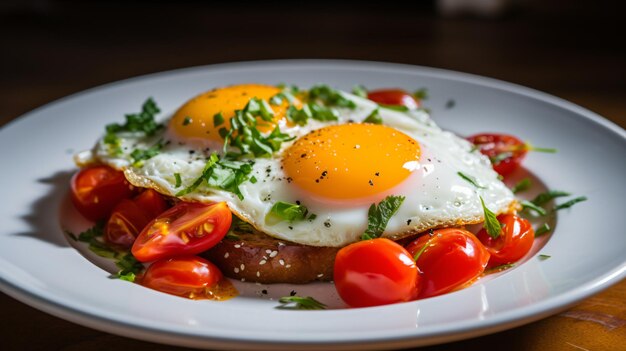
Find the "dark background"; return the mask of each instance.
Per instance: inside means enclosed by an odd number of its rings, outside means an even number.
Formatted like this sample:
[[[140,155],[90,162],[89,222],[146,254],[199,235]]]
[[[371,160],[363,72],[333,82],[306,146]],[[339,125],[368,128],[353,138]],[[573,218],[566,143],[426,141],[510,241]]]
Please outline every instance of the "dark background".
[[[206,1],[8,1],[0,2],[0,126],[34,108],[64,96],[102,84],[138,75],[185,67],[235,61],[298,58],[356,59],[405,63],[450,69],[497,78],[541,90],[581,105],[621,125],[626,127],[626,47],[623,32],[626,28],[623,2],[618,1],[512,0],[501,11],[452,11],[441,8],[444,1],[414,1],[410,6],[387,0],[374,4],[337,4],[331,1],[299,2],[223,2],[216,5]],[[39,312],[0,294],[0,310],[5,315],[0,334],[2,349],[62,350],[107,349],[163,350],[171,348],[127,339],[84,328]],[[434,348],[440,350],[480,349],[485,345],[505,346],[512,350],[533,348],[572,349],[566,344],[606,346],[600,349],[611,349],[626,341],[623,326],[614,336],[596,333],[594,339],[574,340],[580,325],[570,325],[570,319],[561,315],[495,335]],[[626,301],[626,289],[623,282],[599,297]],[[567,332],[570,339],[558,339],[559,332]],[[617,337],[617,344],[606,342],[612,337]]]

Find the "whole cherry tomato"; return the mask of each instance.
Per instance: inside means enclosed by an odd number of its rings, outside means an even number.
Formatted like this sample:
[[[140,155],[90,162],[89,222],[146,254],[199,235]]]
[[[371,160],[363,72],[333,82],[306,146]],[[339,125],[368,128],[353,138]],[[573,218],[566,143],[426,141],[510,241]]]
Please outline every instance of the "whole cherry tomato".
[[[334,267],[334,278],[335,286],[341,298],[349,305],[353,307],[361,307],[381,305],[413,300],[417,297],[419,286],[419,279],[418,270],[411,256],[402,246],[388,239],[378,238],[379,239],[365,240],[349,245],[341,249],[336,255]]]
[[[410,109],[415,109],[419,107],[420,103],[414,96],[403,90],[399,89],[381,89],[379,90],[374,90],[367,93],[367,98],[377,103],[385,105],[398,106],[404,106]]]
[[[147,225],[141,232],[132,246],[132,254],[141,262],[153,261],[163,258],[184,255],[194,255],[204,251],[216,245],[225,235],[229,229],[232,219],[232,215],[225,202],[210,204],[180,202],[173,207],[163,213]]]
[[[109,216],[113,208],[123,199],[130,198],[133,193],[133,188],[126,180],[123,173],[107,166],[93,166],[81,170],[74,175],[71,180],[71,198],[74,205],[79,212],[86,218],[92,221],[97,221],[105,218]]]
[[[498,265],[516,262],[529,252],[534,242],[534,230],[528,220],[515,215],[504,214],[497,217],[502,227],[501,235],[494,239],[487,233],[486,229],[482,229],[477,235],[478,239],[482,242],[491,255],[489,262],[489,266],[493,267]]]
[[[478,147],[481,153],[489,157],[496,172],[503,176],[510,174],[519,167],[528,150],[525,143],[519,139],[513,136],[504,134],[487,134],[479,134],[468,137],[467,139]]]
[[[456,228],[448,228],[436,230],[429,234],[424,235],[409,244],[406,249],[413,257],[417,256],[416,264],[421,273],[422,288],[418,298],[425,298],[440,295],[461,287],[470,282],[482,274],[489,260],[490,254],[476,237],[468,231]]]
[[[125,248],[130,248],[133,244],[137,236],[147,224],[167,209],[167,204],[162,196],[152,189],[147,189],[132,200],[128,199],[122,199],[113,210],[105,227],[104,237],[107,242]]]
[[[195,256],[185,256],[160,260],[151,264],[143,276],[140,280],[141,284],[149,288],[170,294],[190,298],[206,295],[205,290],[218,283],[224,277],[219,269],[212,263],[202,258]]]

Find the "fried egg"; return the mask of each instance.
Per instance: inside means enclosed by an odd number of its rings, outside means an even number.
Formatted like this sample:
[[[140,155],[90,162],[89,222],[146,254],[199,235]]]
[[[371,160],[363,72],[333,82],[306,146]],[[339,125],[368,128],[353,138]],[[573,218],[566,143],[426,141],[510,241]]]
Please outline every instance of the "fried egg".
[[[206,183],[179,197],[183,200],[207,203],[225,201],[234,214],[270,236],[297,243],[315,246],[343,246],[356,241],[367,228],[369,207],[392,195],[405,197],[403,203],[388,223],[383,237],[397,239],[430,229],[479,223],[484,220],[480,197],[484,199],[486,207],[497,214],[509,212],[516,206],[514,195],[499,179],[488,158],[473,149],[469,142],[438,127],[424,110],[398,111],[380,107],[372,101],[341,91],[343,97],[353,102],[356,108],[336,107],[338,119],[331,121],[310,120],[304,125],[293,123],[286,117],[290,102],[271,105],[273,117],[258,124],[260,133],[269,133],[277,127],[292,138],[271,155],[249,160],[252,169],[248,180],[239,185],[241,196],[228,191],[209,187]],[[76,156],[78,164],[93,160],[124,171],[128,180],[135,186],[153,188],[166,196],[174,196],[200,178],[211,154],[215,152],[221,155],[224,142],[219,128],[229,127],[229,119],[253,98],[268,101],[282,90],[276,87],[257,84],[245,84],[211,90],[192,98],[164,121],[166,127],[149,137],[141,133],[123,132],[118,134],[120,152],[112,153],[104,138],[98,141],[94,149]],[[279,201],[302,205],[315,215],[300,221],[269,221],[268,216],[273,205]],[[158,154],[139,163],[132,161],[131,152],[136,149],[147,149],[162,144]],[[383,124],[362,123],[376,109]],[[302,109],[303,103],[296,96],[291,105]],[[214,119],[220,113],[225,124],[217,123]]]

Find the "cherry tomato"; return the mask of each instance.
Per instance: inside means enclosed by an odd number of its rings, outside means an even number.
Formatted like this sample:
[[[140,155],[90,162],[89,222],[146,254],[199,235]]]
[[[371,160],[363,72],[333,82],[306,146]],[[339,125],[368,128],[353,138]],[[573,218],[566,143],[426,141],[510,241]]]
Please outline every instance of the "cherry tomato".
[[[493,167],[496,172],[503,176],[510,174],[519,167],[527,152],[526,144],[522,141],[514,136],[503,134],[487,134],[479,134],[468,137],[469,141],[478,146],[481,153],[489,157],[492,162]]]
[[[456,228],[438,229],[429,234],[424,235],[409,244],[406,249],[413,257],[419,253],[416,264],[421,272],[422,288],[418,298],[425,298],[443,294],[460,287],[478,277],[484,270],[489,260],[490,254],[476,237],[471,233],[465,230]]]
[[[202,258],[194,256],[179,257],[166,259],[155,262],[150,266],[140,280],[141,284],[149,288],[174,295],[192,298],[198,295],[204,295],[206,289],[218,283],[224,277],[219,269],[212,263]]]
[[[106,224],[104,237],[107,242],[125,248],[130,248],[133,244],[137,236],[148,223],[167,209],[167,205],[163,197],[155,191],[151,189],[147,189],[132,200],[124,199],[114,208],[110,217]]]
[[[414,109],[418,108],[420,104],[418,100],[412,95],[405,91],[400,89],[381,89],[368,92],[367,98],[379,104],[387,105],[400,106],[404,106],[410,109]]]
[[[125,248],[130,248],[133,244],[138,234],[151,220],[141,208],[134,201],[127,199],[123,199],[114,209],[105,227],[104,237],[107,242]]]
[[[529,252],[534,242],[534,230],[528,220],[515,215],[504,214],[497,217],[502,226],[502,234],[495,239],[487,233],[486,229],[482,229],[477,235],[478,239],[482,242],[491,255],[489,262],[489,266],[494,266],[516,262]]]
[[[419,286],[419,273],[414,261],[407,251],[400,245],[388,239],[378,238],[379,239],[365,240],[349,245],[341,249],[336,255],[334,267],[334,278],[335,286],[341,298],[349,305],[353,307],[363,307],[390,304],[398,302],[413,300],[417,297]]]
[[[204,251],[216,245],[226,234],[232,221],[232,215],[225,202],[210,204],[180,202],[173,207],[163,213],[147,225],[141,232],[132,247],[132,253],[139,261],[144,262],[152,261],[163,258],[181,255],[193,255]]]
[[[159,193],[152,189],[147,189],[133,199],[133,200],[141,209],[145,211],[151,221],[166,210],[168,206],[163,196],[159,194]]]
[[[113,169],[107,166],[94,166],[81,170],[72,177],[71,184],[71,198],[74,205],[81,214],[88,219],[93,221],[97,221],[108,217],[114,207],[123,199],[130,198],[133,193],[133,188],[126,180],[122,172]]]

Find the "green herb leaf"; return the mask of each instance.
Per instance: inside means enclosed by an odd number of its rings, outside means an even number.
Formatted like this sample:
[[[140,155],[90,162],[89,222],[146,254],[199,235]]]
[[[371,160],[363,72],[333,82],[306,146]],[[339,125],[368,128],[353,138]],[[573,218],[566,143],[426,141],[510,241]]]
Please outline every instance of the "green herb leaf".
[[[305,206],[281,201],[277,201],[272,207],[266,216],[265,221],[269,224],[275,224],[282,221],[287,221],[291,223],[295,221],[300,221],[306,219],[309,215],[309,211]]]
[[[368,93],[366,88],[362,85],[358,85],[353,87],[352,92],[353,94],[362,98],[367,98]]]
[[[131,282],[134,282],[136,278],[136,274],[132,272],[127,272],[129,273],[123,274],[118,273],[117,276],[118,279]]]
[[[512,188],[512,192],[514,193],[518,193],[529,189],[532,185],[532,183],[530,179],[529,178],[525,178],[521,180]]]
[[[377,108],[371,112],[363,121],[363,123],[377,124],[379,125],[383,123],[382,117],[380,116],[379,109]]]
[[[486,187],[479,185],[474,177],[467,175],[461,172],[457,172],[458,175],[462,178],[470,183],[476,187],[482,189],[486,189]]]
[[[276,307],[282,309],[289,309],[312,310],[322,310],[326,308],[326,305],[309,296],[305,297],[293,296],[286,296],[279,299],[280,306]]]
[[[544,223],[544,224],[535,230],[535,237],[538,237],[543,235],[551,231],[551,228],[548,223]]]
[[[214,127],[217,127],[223,124],[225,120],[224,117],[221,112],[219,112],[214,115],[213,120]]]
[[[497,165],[504,160],[513,156],[513,154],[514,153],[506,151],[508,152],[502,152],[492,157],[490,157],[490,160],[493,165]]]
[[[134,280],[134,275],[140,273],[144,268],[143,264],[136,259],[131,253],[123,253],[117,256],[118,260],[116,261],[116,265],[120,270],[117,275],[120,279],[123,275],[129,278],[129,274],[133,274],[133,278]]]
[[[125,131],[128,132],[143,132],[146,136],[151,136],[155,134],[157,130],[163,128],[163,125],[156,122],[154,116],[160,112],[160,110],[152,98],[148,98],[142,106],[142,111],[139,113],[125,115],[126,120],[125,124],[118,124],[116,123],[107,125],[106,129],[108,133],[117,133]]]
[[[423,253],[428,247],[430,244],[432,240],[432,234],[427,234],[431,236],[415,255],[413,256],[413,260],[416,262]]]
[[[479,197],[481,202],[484,213],[485,220],[484,225],[487,232],[491,237],[495,239],[500,236],[502,230],[501,225],[497,218],[495,214],[486,207],[483,198]]]
[[[378,104],[380,107],[391,110],[402,112],[408,112],[409,110],[410,109],[406,106],[402,105],[392,105],[382,104]]]
[[[311,101],[320,101],[326,106],[334,106],[347,108],[352,109],[356,108],[356,105],[353,101],[346,98],[337,90],[333,89],[326,85],[318,85],[312,87],[308,92],[308,96]]]
[[[163,146],[160,140],[158,143],[147,149],[135,149],[130,155],[133,160],[133,166],[138,167],[142,165],[142,161],[147,160],[155,156],[159,153]]]
[[[424,100],[428,99],[428,92],[427,88],[421,88],[417,90],[413,93],[413,95],[414,97],[419,100]]]
[[[323,106],[318,104],[312,103],[307,104],[311,112],[311,117],[316,120],[321,121],[337,121],[339,114],[335,109]]]
[[[511,268],[515,266],[515,264],[511,263],[507,264],[504,264],[489,268],[484,271],[484,274],[490,274],[499,272],[510,269]]]
[[[573,206],[574,204],[588,200],[587,199],[587,197],[583,196],[582,197],[578,197],[561,204],[557,205],[553,210],[553,212],[555,212],[559,210],[569,208]]]
[[[182,185],[182,181],[180,173],[174,173],[175,181],[175,187],[178,188]]]
[[[541,216],[545,216],[548,212],[543,208],[534,204],[535,203],[528,201],[524,200],[520,202],[524,210],[528,209],[533,211],[537,213],[537,214]]]
[[[185,126],[189,125],[191,123],[192,119],[188,116],[186,116],[183,121],[182,125]]]
[[[555,190],[551,190],[544,193],[542,193],[536,196],[531,202],[536,205],[538,206],[542,206],[552,200],[558,197],[561,197],[570,196],[571,194],[567,192]]]
[[[549,255],[541,254],[537,256],[539,257],[538,258],[543,261],[548,259],[552,257]]]
[[[381,201],[378,205],[374,204],[371,205],[368,211],[368,226],[366,230],[361,236],[361,240],[366,240],[380,237],[383,233],[389,221],[398,210],[406,197],[402,196],[395,196],[391,195]]]

